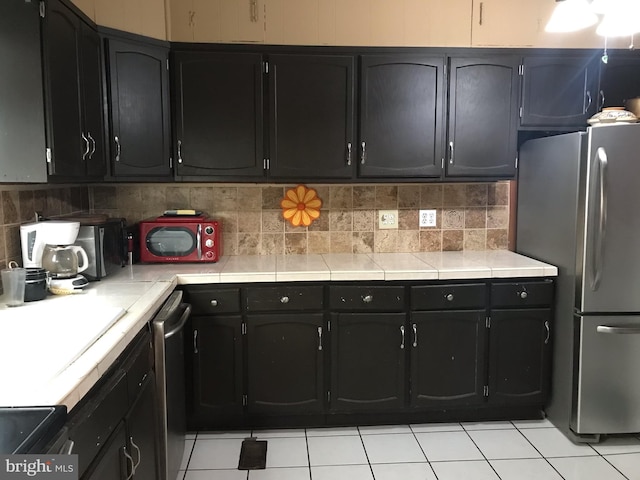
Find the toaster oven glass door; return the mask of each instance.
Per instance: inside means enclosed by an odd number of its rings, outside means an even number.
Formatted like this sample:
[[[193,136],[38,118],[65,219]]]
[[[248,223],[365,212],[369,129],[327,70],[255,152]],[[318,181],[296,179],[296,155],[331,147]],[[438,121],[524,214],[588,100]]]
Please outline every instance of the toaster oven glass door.
[[[153,254],[159,257],[165,257],[169,256],[182,257],[192,254],[197,249],[196,236],[189,228],[178,226],[171,226],[169,227],[160,227],[154,228],[147,233],[146,238],[147,249]]]

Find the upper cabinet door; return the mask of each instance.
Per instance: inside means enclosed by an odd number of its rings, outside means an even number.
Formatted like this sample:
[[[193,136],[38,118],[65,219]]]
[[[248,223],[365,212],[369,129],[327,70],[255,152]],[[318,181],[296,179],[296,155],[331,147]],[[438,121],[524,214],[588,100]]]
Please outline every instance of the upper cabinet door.
[[[0,63],[3,67],[0,77],[0,182],[46,182],[45,137],[44,102],[42,94],[42,79],[41,46],[39,6],[37,2],[3,1],[0,5],[0,30],[2,37],[0,44]]]
[[[473,17],[471,26],[472,32],[472,46],[531,46],[535,44],[539,26],[539,11],[538,2],[530,0],[482,0],[473,2]]]
[[[517,134],[517,118],[519,93],[518,58],[514,56],[496,56],[476,58],[451,58],[450,70],[448,136],[448,153],[445,160],[447,176],[498,177],[512,177],[515,173]]]
[[[296,180],[300,178],[319,180],[352,177],[358,149],[354,142],[353,128],[354,110],[354,59],[350,56],[308,55],[274,55],[269,57],[269,90],[270,176],[279,178]]]
[[[117,176],[167,176],[171,175],[170,162],[170,145],[167,56],[168,52],[166,48],[149,46],[109,39],[108,44],[110,73],[111,149],[112,175]]]
[[[523,63],[522,105],[520,125],[525,127],[554,126],[585,126],[588,118],[596,112],[598,100],[597,95],[599,57],[588,54],[577,55],[550,55],[525,57]]]
[[[85,172],[83,161],[87,151],[87,144],[83,141],[80,78],[80,19],[58,0],[47,2],[47,7],[44,24],[44,37],[46,92],[48,111],[48,145],[51,150],[51,161],[50,174],[58,176],[82,177]]]
[[[410,56],[392,56],[365,56],[361,57],[360,106],[360,133],[358,171],[360,177],[438,177],[441,173],[444,82],[444,57]]]
[[[640,56],[635,52],[627,54],[622,54],[617,52],[609,56],[608,64],[602,64],[600,87],[600,107],[620,106],[624,106],[626,101],[640,96]]]
[[[231,177],[264,176],[262,93],[263,89],[262,56],[258,54],[228,53],[193,53],[177,52],[175,58],[175,122],[177,157],[177,174],[181,176],[196,175]]]

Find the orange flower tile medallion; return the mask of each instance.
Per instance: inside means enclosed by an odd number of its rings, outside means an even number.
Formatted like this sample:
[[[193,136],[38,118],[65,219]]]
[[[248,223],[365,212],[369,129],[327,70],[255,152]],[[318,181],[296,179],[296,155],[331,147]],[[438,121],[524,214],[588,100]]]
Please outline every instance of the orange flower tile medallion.
[[[317,192],[313,189],[308,188],[303,185],[298,185],[297,187],[287,190],[284,198],[281,200],[280,205],[283,210],[282,214],[284,219],[288,221],[294,226],[308,226],[320,216],[320,209],[322,205],[322,200],[317,196]]]

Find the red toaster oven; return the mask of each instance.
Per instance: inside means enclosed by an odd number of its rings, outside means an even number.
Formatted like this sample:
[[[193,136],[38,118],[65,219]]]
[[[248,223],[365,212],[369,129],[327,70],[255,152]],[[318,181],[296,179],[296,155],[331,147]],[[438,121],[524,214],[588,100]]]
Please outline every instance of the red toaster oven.
[[[222,241],[221,222],[202,215],[194,216],[162,216],[141,221],[139,225],[140,258],[142,262],[178,263],[183,262],[217,262],[222,254]]]

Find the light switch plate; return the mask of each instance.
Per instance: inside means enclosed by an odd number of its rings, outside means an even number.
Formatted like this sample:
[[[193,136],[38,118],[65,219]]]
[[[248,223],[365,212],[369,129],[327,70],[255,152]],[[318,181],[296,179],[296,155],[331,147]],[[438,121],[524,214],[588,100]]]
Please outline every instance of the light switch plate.
[[[436,226],[436,210],[419,210],[419,227],[432,227]]]
[[[379,225],[379,229],[398,229],[398,210],[378,210]]]

